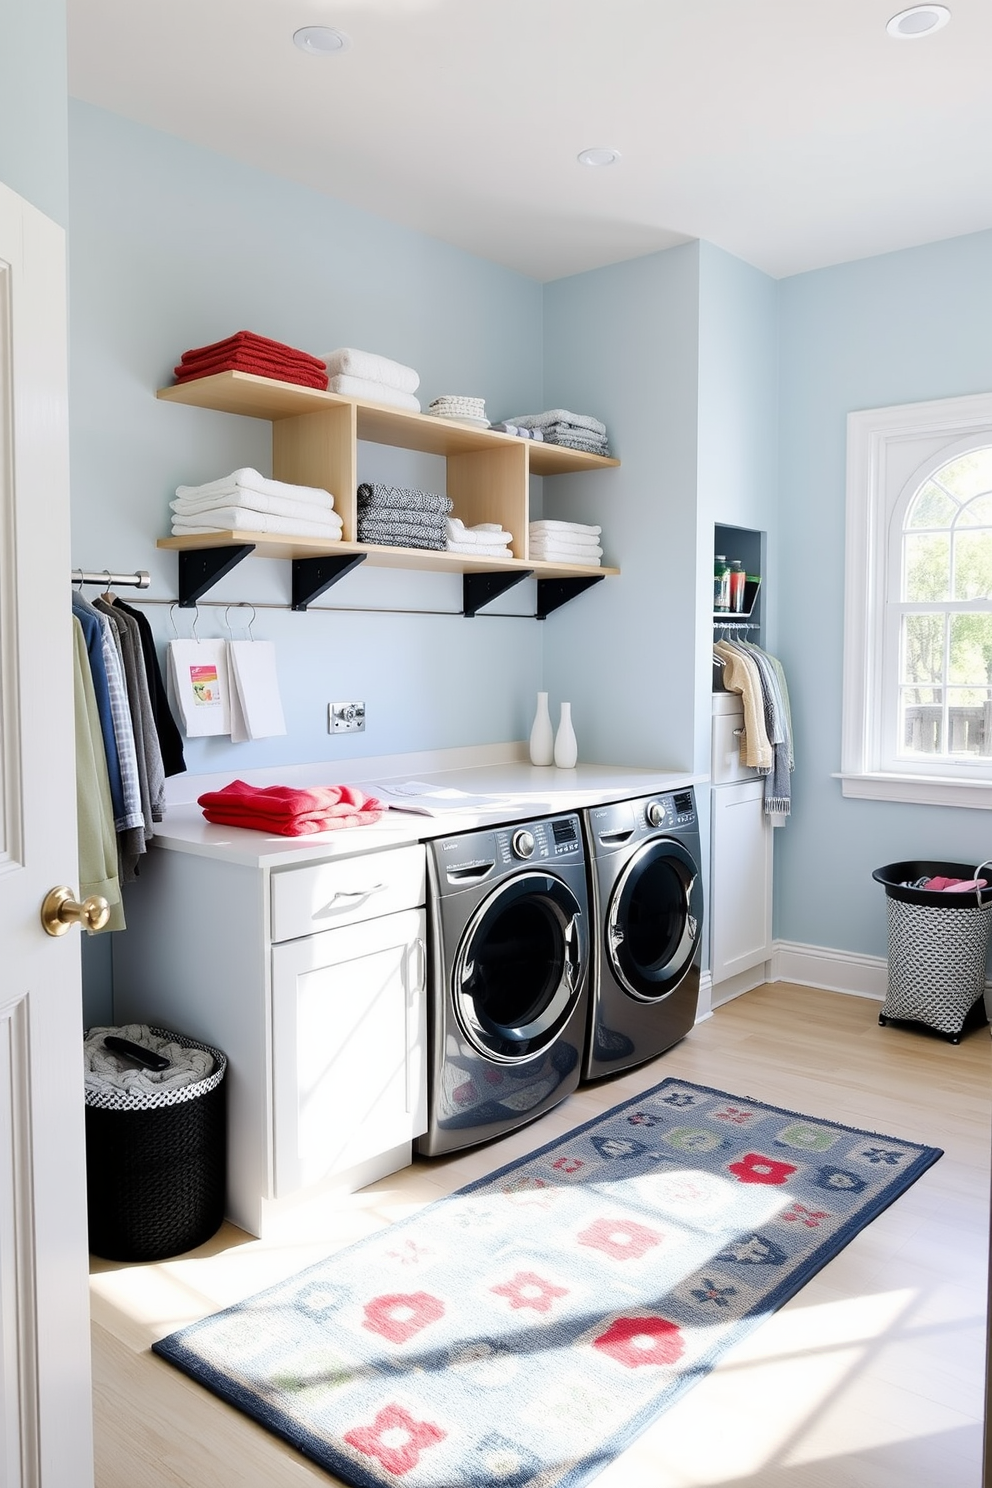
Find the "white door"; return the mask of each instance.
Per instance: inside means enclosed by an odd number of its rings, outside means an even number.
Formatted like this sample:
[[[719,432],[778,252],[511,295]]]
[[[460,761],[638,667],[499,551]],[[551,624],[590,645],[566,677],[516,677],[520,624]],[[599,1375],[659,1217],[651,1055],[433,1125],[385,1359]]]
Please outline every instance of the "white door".
[[[70,634],[65,271],[64,232],[0,184],[0,947],[0,1481],[8,1488],[85,1488],[93,1482],[81,1049],[81,1016],[78,930],[56,939],[43,932],[39,911],[47,891],[58,884],[76,887],[75,802]]]

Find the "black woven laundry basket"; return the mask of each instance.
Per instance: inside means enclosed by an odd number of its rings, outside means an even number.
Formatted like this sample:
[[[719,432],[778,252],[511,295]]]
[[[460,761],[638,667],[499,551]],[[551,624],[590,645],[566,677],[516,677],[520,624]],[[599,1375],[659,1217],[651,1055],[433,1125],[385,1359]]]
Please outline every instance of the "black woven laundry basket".
[[[982,890],[953,893],[908,887],[923,877],[943,876],[968,880],[982,876],[971,864],[911,860],[894,863],[875,870],[872,876],[885,887],[888,928],[888,989],[878,1021],[921,1023],[957,1044],[964,1029],[984,1022],[984,992],[987,950],[992,929],[992,885]]]
[[[226,1057],[216,1048],[167,1030],[152,1027],[151,1032],[185,1047],[206,1050],[215,1060],[212,1075],[178,1089],[136,1094],[112,1088],[86,1091],[86,1150],[89,1245],[93,1255],[123,1261],[156,1261],[190,1250],[214,1234],[224,1219],[226,1175]]]

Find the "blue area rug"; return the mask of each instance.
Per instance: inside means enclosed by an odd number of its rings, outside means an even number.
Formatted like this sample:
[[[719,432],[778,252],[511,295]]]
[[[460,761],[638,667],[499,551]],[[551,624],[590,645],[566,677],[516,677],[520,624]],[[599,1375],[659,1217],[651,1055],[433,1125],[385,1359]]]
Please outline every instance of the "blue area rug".
[[[676,1079],[666,1079],[653,1089],[281,1284],[166,1338],[155,1351],[348,1483],[364,1488],[555,1488],[587,1482],[715,1363],[721,1353],[785,1301],[942,1155],[940,1150],[815,1119]]]

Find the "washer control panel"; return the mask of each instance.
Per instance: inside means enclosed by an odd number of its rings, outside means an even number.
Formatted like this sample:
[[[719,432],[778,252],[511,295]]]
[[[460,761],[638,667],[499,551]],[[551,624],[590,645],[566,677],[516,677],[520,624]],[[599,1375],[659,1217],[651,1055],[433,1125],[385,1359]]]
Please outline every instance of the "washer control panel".
[[[595,844],[599,853],[619,851],[636,842],[662,831],[675,832],[696,827],[697,819],[693,790],[689,789],[592,808],[589,812],[589,821]]]
[[[440,874],[451,886],[466,887],[530,863],[560,861],[583,861],[584,851],[580,820],[578,814],[567,814],[559,817],[513,824],[506,827],[472,832],[434,841],[433,850]]]
[[[569,858],[581,855],[582,842],[578,816],[566,816],[497,830],[495,836],[499,859],[505,866],[520,861],[547,861],[552,859]]]

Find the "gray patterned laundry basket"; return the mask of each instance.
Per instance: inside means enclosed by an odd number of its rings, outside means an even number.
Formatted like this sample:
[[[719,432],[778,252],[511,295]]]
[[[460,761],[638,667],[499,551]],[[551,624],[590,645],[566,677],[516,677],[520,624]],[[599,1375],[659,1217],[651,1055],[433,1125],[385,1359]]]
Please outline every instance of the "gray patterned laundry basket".
[[[982,876],[976,867],[957,863],[905,861],[875,869],[872,877],[885,886],[888,929],[888,987],[879,1022],[905,1021],[923,1024],[957,1043],[966,1024],[984,1021],[983,999],[986,975],[986,960],[992,923],[992,872],[986,890],[957,894],[907,887],[924,877],[942,876],[966,879]]]

